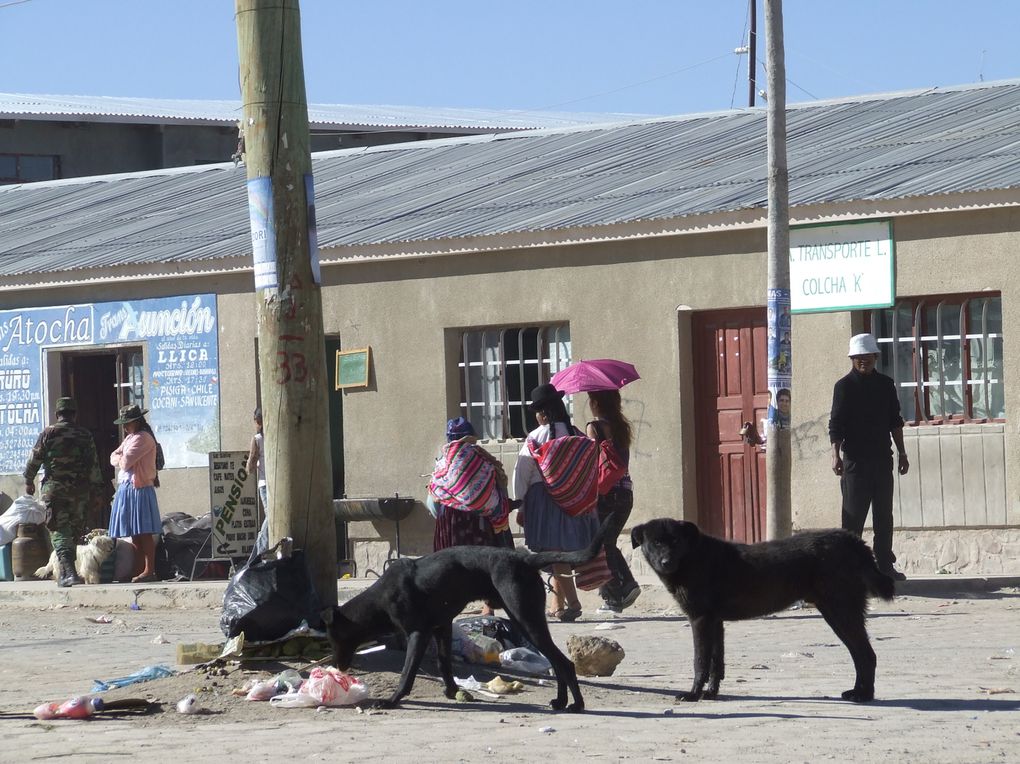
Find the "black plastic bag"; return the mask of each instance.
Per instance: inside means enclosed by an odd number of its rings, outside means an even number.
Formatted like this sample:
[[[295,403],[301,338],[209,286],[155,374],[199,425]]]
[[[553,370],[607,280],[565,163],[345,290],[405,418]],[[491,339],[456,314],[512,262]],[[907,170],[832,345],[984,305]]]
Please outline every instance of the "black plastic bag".
[[[162,532],[157,542],[156,559],[156,569],[161,581],[175,577],[191,578],[196,559],[204,549],[208,551],[208,545],[212,523],[212,516],[210,512],[197,518],[182,512],[166,514],[162,519]],[[198,577],[202,577],[208,567],[208,563],[198,569]]]
[[[455,621],[468,634],[479,634],[496,639],[506,649],[511,649],[517,647],[525,647],[538,652],[537,648],[531,643],[516,624],[511,619],[493,616],[479,616]]]
[[[243,631],[247,641],[269,641],[278,639],[305,621],[311,629],[322,630],[324,626],[320,617],[321,605],[312,583],[303,550],[295,550],[289,557],[254,562],[241,568],[229,582],[225,591],[220,626],[226,637],[231,638]]]

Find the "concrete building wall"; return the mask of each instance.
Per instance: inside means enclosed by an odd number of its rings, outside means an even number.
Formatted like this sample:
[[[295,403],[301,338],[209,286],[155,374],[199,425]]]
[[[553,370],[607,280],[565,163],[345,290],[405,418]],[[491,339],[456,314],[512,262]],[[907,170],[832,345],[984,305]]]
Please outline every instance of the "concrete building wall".
[[[753,229],[629,241],[323,266],[324,329],[346,348],[372,347],[370,386],[343,392],[346,493],[351,497],[399,494],[424,499],[426,478],[443,437],[444,420],[457,414],[457,338],[462,329],[569,321],[573,358],[620,357],[635,363],[643,378],[624,388],[625,411],[636,427],[631,469],[635,482],[635,505],[631,525],[660,515],[698,519],[691,320],[698,311],[763,306],[766,266],[764,230]],[[995,572],[1018,566],[1011,542],[990,546],[988,526],[1020,526],[1020,475],[1017,470],[1019,391],[1006,382],[1007,423],[936,428],[907,428],[908,447],[918,449],[911,473],[956,501],[942,486],[975,471],[979,452],[985,492],[1002,494],[1004,506],[979,512],[946,510],[944,527],[913,527],[909,492],[900,485],[896,547],[909,571],[958,565]],[[1020,243],[1020,218],[1012,209],[895,218],[897,295],[913,296],[993,290],[1002,292],[1006,381],[1020,379],[1020,275],[1015,253]],[[831,472],[827,425],[833,382],[849,368],[845,342],[862,327],[860,313],[797,314],[793,319],[794,399],[792,422],[794,529],[839,525],[839,483]],[[219,295],[222,449],[247,449],[256,394],[254,301],[250,273],[227,277],[108,285],[97,290],[53,290],[23,296],[35,304],[64,304],[82,299],[111,299],[127,290],[135,297],[212,291]],[[160,496],[162,511],[208,512],[207,476],[200,469],[168,470]],[[392,549],[393,529],[389,523],[356,523],[351,528],[363,568]],[[978,447],[959,445],[961,472],[921,456],[919,440],[972,438]],[[403,552],[420,553],[431,548],[432,523],[422,509],[402,526]],[[516,442],[489,444],[511,466]],[[584,394],[574,404],[575,423],[587,421]],[[16,483],[0,477],[0,490],[11,492]]]

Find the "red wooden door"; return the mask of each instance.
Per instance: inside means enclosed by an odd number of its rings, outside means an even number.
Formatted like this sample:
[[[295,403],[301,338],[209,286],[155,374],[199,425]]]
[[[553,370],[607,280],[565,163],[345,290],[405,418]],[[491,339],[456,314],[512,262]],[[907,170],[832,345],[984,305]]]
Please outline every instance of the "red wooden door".
[[[743,421],[753,421],[763,435],[761,423],[768,405],[767,372],[767,322],[764,308],[697,313],[693,321],[694,389],[698,509],[699,525],[706,533],[741,542],[755,542],[764,539],[766,492],[765,454],[759,448],[745,444],[739,434]]]

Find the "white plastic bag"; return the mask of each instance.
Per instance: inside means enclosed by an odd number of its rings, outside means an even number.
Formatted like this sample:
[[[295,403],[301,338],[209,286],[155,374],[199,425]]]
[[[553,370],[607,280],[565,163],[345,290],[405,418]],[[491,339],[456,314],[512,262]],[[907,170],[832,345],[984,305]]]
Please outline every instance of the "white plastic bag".
[[[274,697],[270,699],[271,706],[288,708],[299,707],[336,706],[354,705],[368,698],[368,690],[365,684],[358,679],[331,667],[324,668],[316,667],[311,671],[308,679],[303,682],[297,691]]]
[[[535,675],[541,675],[548,674],[551,669],[551,663],[541,654],[528,648],[518,647],[500,653],[500,664],[504,667]]]
[[[38,501],[33,496],[23,495],[14,501],[10,507],[0,517],[0,546],[11,543],[17,535],[17,526],[22,523],[31,524],[42,524],[49,521],[49,512],[45,505]]]

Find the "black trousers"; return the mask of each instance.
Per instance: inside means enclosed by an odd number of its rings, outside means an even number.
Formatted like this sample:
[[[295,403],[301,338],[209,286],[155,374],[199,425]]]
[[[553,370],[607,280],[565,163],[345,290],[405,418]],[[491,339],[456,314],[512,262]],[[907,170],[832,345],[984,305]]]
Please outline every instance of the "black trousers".
[[[896,559],[892,549],[893,527],[893,492],[894,488],[893,461],[891,454],[872,459],[857,459],[843,458],[844,471],[841,480],[842,502],[842,527],[860,536],[863,531],[870,506],[874,531],[873,552],[880,568],[891,568]]]
[[[617,544],[618,537],[625,525],[633,506],[633,491],[617,488],[598,498],[598,516],[601,524],[611,515],[614,521],[604,543],[607,563],[613,578],[599,589],[599,593],[605,602],[617,605],[637,584]]]

